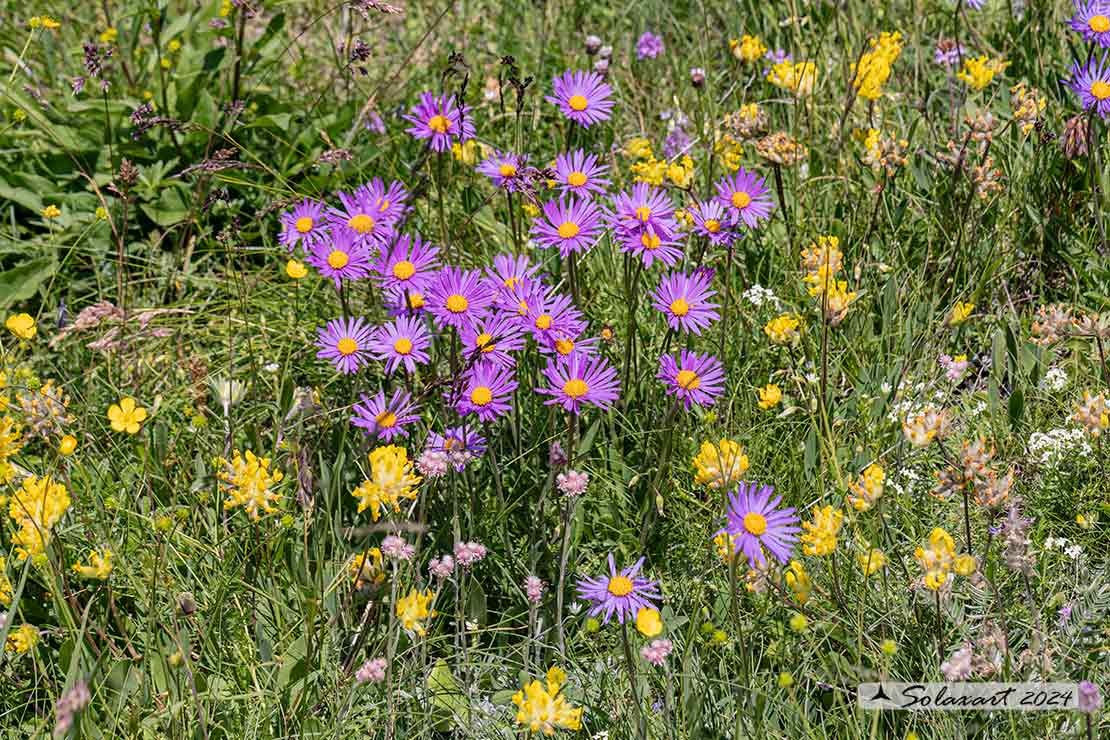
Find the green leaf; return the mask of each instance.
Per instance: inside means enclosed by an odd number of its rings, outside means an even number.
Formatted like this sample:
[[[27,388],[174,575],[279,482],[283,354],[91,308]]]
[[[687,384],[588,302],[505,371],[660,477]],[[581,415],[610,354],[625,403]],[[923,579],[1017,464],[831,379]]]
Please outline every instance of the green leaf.
[[[428,690],[431,696],[436,730],[448,731],[456,719],[463,719],[468,709],[468,704],[457,683],[448,664],[444,659],[439,658],[429,675],[427,682]]]
[[[1017,428],[1023,415],[1024,407],[1024,397],[1020,388],[1015,388],[1009,398],[1008,403],[1008,412],[1012,428]]]
[[[25,300],[33,296],[44,281],[55,273],[56,266],[52,258],[44,257],[28,261],[9,270],[0,273],[0,309],[4,309],[19,301]]]

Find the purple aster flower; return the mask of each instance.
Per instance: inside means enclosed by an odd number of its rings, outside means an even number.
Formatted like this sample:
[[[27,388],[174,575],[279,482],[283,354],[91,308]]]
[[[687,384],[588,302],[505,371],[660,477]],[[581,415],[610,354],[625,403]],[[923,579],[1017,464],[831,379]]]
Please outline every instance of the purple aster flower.
[[[376,219],[391,225],[395,224],[403,219],[408,209],[406,203],[410,194],[403,184],[392,180],[387,186],[381,178],[376,177],[355,190],[355,195],[371,206],[370,210]]]
[[[456,397],[455,408],[461,417],[474,412],[482,422],[490,422],[508,413],[511,409],[511,397],[517,386],[512,370],[493,363],[478,362],[463,379],[461,386],[461,393]]]
[[[772,67],[785,61],[792,59],[791,55],[782,48],[765,51],[764,58],[769,65],[761,71],[761,77],[766,78]]]
[[[476,171],[490,178],[496,187],[504,189],[510,192],[516,192],[521,188],[522,180],[520,174],[527,160],[527,155],[520,155],[509,152],[500,152],[495,150],[493,154],[477,165]]]
[[[554,334],[568,334],[576,336],[585,329],[586,323],[580,311],[575,308],[571,298],[545,289],[541,285],[537,285],[536,290],[526,298],[527,308],[521,323],[525,330],[531,332],[536,341],[542,343],[547,342]]]
[[[341,281],[363,279],[369,274],[369,254],[367,248],[356,239],[354,233],[348,230],[342,230],[338,232],[333,231],[330,240],[318,243],[306,257],[306,261],[315,267],[324,277],[332,279],[338,291]]]
[[[670,240],[677,226],[673,218],[674,206],[670,199],[664,191],[647,183],[640,182],[633,185],[631,192],[621,192],[614,198],[612,210],[609,218],[611,225],[618,231],[639,234],[650,230],[664,240]]]
[[[670,160],[675,159],[688,152],[691,146],[691,139],[683,127],[679,126],[675,126],[668,135],[664,141],[663,151],[664,157]]]
[[[592,605],[588,615],[595,616],[604,613],[603,623],[607,624],[615,613],[619,623],[623,625],[626,619],[633,621],[639,609],[646,608],[658,609],[657,600],[661,599],[657,581],[651,581],[638,575],[645,559],[641,557],[635,564],[618,572],[612,553],[608,557],[609,574],[593,578],[580,579],[577,584],[578,595]]]
[[[701,355],[681,349],[678,360],[670,355],[663,355],[660,359],[660,369],[656,377],[668,386],[667,393],[680,399],[688,411],[693,405],[708,406],[713,404],[722,391],[725,377],[723,368],[719,360],[709,354]]]
[[[637,56],[640,61],[646,58],[655,58],[664,52],[664,44],[662,38],[649,31],[645,31],[640,37],[637,43]]]
[[[337,195],[343,207],[329,209],[327,217],[333,233],[346,232],[352,234],[356,241],[367,246],[375,246],[386,243],[394,237],[391,223],[381,214],[366,190],[359,189],[352,193],[338,192]]]
[[[430,347],[431,337],[422,320],[405,316],[398,316],[394,321],[381,326],[377,330],[374,337],[372,348],[375,358],[385,362],[385,372],[388,376],[400,365],[404,365],[408,373],[414,372],[417,365],[427,364],[430,358],[427,351]]]
[[[425,291],[438,265],[438,248],[427,242],[422,241],[420,237],[405,234],[399,237],[387,248],[383,248],[372,266],[376,283],[391,294],[402,294],[406,291]]]
[[[572,356],[569,360],[550,361],[544,370],[549,386],[534,389],[536,393],[553,396],[544,405],[560,405],[568,411],[577,414],[582,406],[588,403],[607,410],[619,396],[619,383],[616,372],[603,357],[578,357]]]
[[[1093,58],[1084,65],[1077,62],[1073,63],[1070,79],[1065,82],[1080,98],[1083,109],[1093,111],[1105,120],[1110,116],[1110,68],[1107,64],[1107,56],[1105,52],[1101,59],[1097,61]]]
[[[431,284],[426,295],[427,308],[441,327],[449,326],[457,329],[469,322],[477,320],[493,302],[494,294],[477,270],[467,271],[453,267],[447,267],[440,271]]]
[[[587,200],[568,199],[564,194],[557,202],[549,201],[543,205],[542,214],[533,221],[531,233],[539,248],[558,248],[561,256],[565,258],[571,254],[585,252],[594,246],[602,232],[602,214],[600,209],[593,201]]]
[[[527,256],[499,255],[493,258],[493,266],[486,269],[486,276],[491,288],[498,292],[515,287],[520,281],[532,278],[540,269],[538,265],[533,265]]]
[[[612,90],[599,75],[591,72],[567,70],[564,74],[553,79],[553,95],[545,96],[545,100],[558,106],[564,115],[573,122],[588,128],[595,123],[609,119],[613,103],[611,99]]]
[[[470,107],[465,105],[459,106],[453,94],[437,96],[430,92],[425,92],[420,95],[420,100],[404,118],[414,125],[405,131],[417,139],[427,139],[432,151],[443,152],[449,150],[455,141],[464,142],[475,136],[475,129],[469,117]]]
[[[387,294],[387,312],[391,317],[404,316],[416,316],[422,314],[427,310],[426,301],[426,290],[410,290],[391,295]]]
[[[699,270],[692,275],[681,273],[671,273],[663,278],[653,295],[653,307],[665,314],[668,325],[674,330],[690,331],[695,334],[700,334],[701,330],[720,318],[715,309],[718,305],[707,300],[717,293],[711,289],[711,275]]]
[[[1088,43],[1096,43],[1103,48],[1110,47],[1110,3],[1105,0],[1075,0],[1076,13],[1069,21],[1069,26],[1083,37]]]
[[[732,217],[728,210],[717,200],[712,200],[697,203],[688,210],[694,220],[694,232],[706,238],[714,245],[726,245],[734,241],[739,235],[734,224],[732,224]]]
[[[585,358],[597,354],[599,340],[595,337],[581,339],[576,333],[558,330],[547,334],[544,341],[539,342],[538,347],[542,353],[552,355],[561,360],[568,360],[576,357]]]
[[[608,166],[601,164],[597,155],[584,153],[580,148],[557,156],[555,163],[556,184],[565,193],[569,193],[588,198],[590,193],[604,193],[610,182],[605,176],[609,170]]]
[[[434,432],[430,433],[425,446],[425,450],[446,454],[450,463],[455,466],[457,471],[462,471],[471,460],[482,457],[487,448],[485,438],[469,425],[465,423],[457,427],[448,428],[441,434]]]
[[[769,218],[773,205],[763,177],[748,171],[741,167],[733,175],[724,177],[716,183],[717,199],[731,214],[733,223],[738,223],[741,219],[748,228],[755,229],[761,221]]]
[[[735,553],[743,552],[747,557],[752,568],[765,564],[763,546],[782,563],[787,563],[791,558],[793,543],[797,541],[798,518],[793,507],[778,509],[783,497],[774,495],[774,487],[751,482],[747,484],[741,482],[736,491],[729,495],[729,505],[726,514],[726,526],[714,535],[727,534],[732,541]]]
[[[354,404],[351,424],[364,430],[367,435],[383,439],[388,442],[396,436],[408,437],[408,432],[402,427],[419,421],[419,407],[413,402],[409,393],[401,389],[396,389],[387,403],[382,391],[371,397],[360,393],[360,402]]]
[[[282,228],[278,238],[279,243],[284,246],[291,252],[299,242],[303,245],[306,251],[319,242],[327,237],[327,230],[323,217],[325,206],[321,202],[306,198],[294,207],[292,211],[283,213],[279,219]]]
[[[318,329],[317,346],[321,348],[316,357],[330,361],[340,373],[349,374],[356,372],[368,362],[374,333],[373,328],[359,317],[355,317],[348,319],[339,319],[331,321],[324,327]]]
[[[502,313],[486,316],[474,322],[464,324],[459,331],[464,355],[468,360],[473,357],[484,363],[491,363],[506,368],[513,368],[516,363],[515,358],[509,353],[524,348],[525,342],[519,321],[511,316]]]

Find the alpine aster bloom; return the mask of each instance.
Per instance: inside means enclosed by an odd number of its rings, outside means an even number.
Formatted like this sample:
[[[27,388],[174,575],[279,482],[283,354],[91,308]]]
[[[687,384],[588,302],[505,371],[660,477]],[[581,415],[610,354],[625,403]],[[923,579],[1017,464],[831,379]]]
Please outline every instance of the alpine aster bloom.
[[[1107,63],[1109,57],[1105,52],[1100,60],[1090,59],[1084,66],[1077,62],[1073,63],[1070,79],[1065,82],[1080,98],[1083,109],[1095,112],[1105,120],[1110,116],[1110,67]]]
[[[659,608],[656,600],[661,599],[657,581],[651,581],[638,575],[645,559],[642,557],[633,565],[618,571],[612,553],[608,555],[609,576],[603,575],[598,577],[581,579],[577,584],[578,595],[592,605],[588,615],[595,616],[604,613],[603,621],[606,625],[615,614],[619,623],[624,624],[625,620],[634,620],[637,612],[643,608]]]
[[[722,178],[716,185],[718,196],[717,200],[730,212],[734,224],[742,221],[748,228],[755,229],[761,221],[769,218],[773,205],[763,178],[740,167],[733,175]]]
[[[416,365],[429,363],[428,351],[431,341],[431,337],[423,321],[408,316],[399,316],[394,321],[378,327],[372,343],[371,350],[377,360],[385,361],[385,375],[392,374],[397,367],[403,364],[408,373],[415,372]]]
[[[425,451],[434,451],[446,454],[449,462],[453,465],[457,471],[462,471],[471,460],[481,457],[487,449],[486,439],[469,425],[465,423],[457,427],[448,428],[441,434],[434,432],[430,433],[426,442]]]
[[[493,266],[486,269],[486,277],[492,289],[498,291],[514,288],[521,280],[530,280],[540,269],[538,265],[533,265],[527,256],[498,255],[493,258]]]
[[[632,191],[619,193],[613,200],[613,207],[609,219],[613,227],[619,231],[638,235],[646,231],[656,234],[664,241],[669,240],[677,228],[674,218],[674,206],[664,191],[644,182],[634,183]]]
[[[619,396],[619,383],[615,369],[602,357],[591,357],[572,356],[569,360],[550,361],[544,370],[549,386],[534,389],[536,393],[553,396],[544,405],[560,405],[569,412],[578,414],[584,404],[591,404],[603,409],[608,409]]]
[[[599,208],[593,201],[572,199],[568,202],[566,196],[561,196],[558,202],[550,201],[543,205],[542,214],[533,221],[531,233],[539,248],[559,248],[560,256],[566,258],[571,254],[585,252],[594,246],[602,232],[602,215]]]
[[[531,332],[536,341],[542,344],[564,335],[577,336],[586,328],[586,323],[582,315],[574,306],[571,298],[545,289],[538,285],[536,290],[526,298],[526,308],[521,324],[524,330]]]
[[[700,270],[691,275],[680,273],[673,273],[664,277],[652,297],[654,301],[652,305],[666,316],[668,325],[675,330],[689,331],[695,334],[700,334],[701,330],[720,318],[715,309],[718,305],[707,300],[717,293],[710,288],[711,275],[709,271]]]
[[[488,422],[507,414],[511,409],[511,397],[517,386],[512,370],[493,363],[479,362],[464,378],[455,405],[456,410],[461,417],[474,412],[482,422]],[[453,391],[447,397],[454,397]]]
[[[730,493],[725,527],[718,531],[716,535],[727,534],[733,545],[735,553],[743,552],[747,557],[752,568],[765,565],[763,547],[782,563],[787,563],[790,559],[799,528],[797,524],[799,520],[793,507],[777,508],[783,499],[780,495],[773,498],[774,487],[751,482],[740,484],[734,493]]]
[[[492,303],[495,295],[476,270],[468,271],[453,267],[446,267],[438,274],[430,286],[426,298],[428,309],[441,327],[448,326],[458,328],[479,318]]]
[[[545,96],[545,100],[558,106],[563,114],[574,123],[587,127],[595,123],[609,119],[613,104],[611,99],[612,91],[609,85],[604,82],[602,77],[592,72],[567,70],[564,74],[553,79],[553,95]]]
[[[283,213],[279,219],[282,229],[278,237],[278,242],[292,252],[299,242],[307,250],[326,237],[327,231],[323,217],[324,211],[324,204],[306,197],[302,202],[296,205],[291,212]]]
[[[358,187],[354,193],[371,206],[370,211],[378,220],[390,225],[398,224],[404,217],[408,209],[406,203],[410,194],[402,183],[393,180],[387,186],[380,177],[375,177],[370,181]]]
[[[664,52],[664,47],[663,40],[658,36],[649,31],[645,31],[639,38],[637,45],[637,57],[640,61],[646,58],[655,58]]]
[[[1086,42],[1095,43],[1104,48],[1110,47],[1110,3],[1105,0],[1076,0],[1076,13],[1069,21],[1069,26],[1075,31],[1081,34]]]
[[[460,143],[467,141],[475,135],[475,129],[469,118],[470,107],[465,105],[459,106],[453,93],[437,96],[430,92],[425,92],[420,95],[420,100],[404,118],[413,125],[405,131],[417,139],[427,140],[431,149],[438,152],[448,151],[456,140]]]
[[[505,314],[488,315],[477,321],[465,324],[459,331],[463,349],[463,357],[468,360],[475,356],[478,362],[495,364],[505,368],[513,368],[517,362],[510,353],[524,348],[525,342],[519,321]]]
[[[321,275],[334,281],[335,287],[339,291],[341,281],[363,279],[369,274],[369,254],[367,248],[356,239],[354,233],[348,230],[342,230],[338,232],[333,231],[330,240],[323,241],[315,245],[307,256],[306,261],[317,269]]]
[[[553,355],[559,359],[566,360],[572,357],[586,357],[596,355],[599,341],[597,337],[582,338],[576,333],[571,333],[560,330],[556,330],[548,333],[543,341],[539,342],[538,346],[541,353]]]
[[[387,402],[382,391],[373,396],[360,395],[361,401],[354,404],[351,424],[364,430],[367,435],[389,442],[396,436],[408,437],[408,433],[403,427],[420,420],[419,407],[413,402],[409,393],[397,388]]]
[[[688,411],[692,405],[706,406],[712,405],[723,390],[724,372],[722,365],[716,358],[709,354],[701,355],[681,349],[678,360],[670,355],[663,355],[660,359],[660,369],[656,377],[668,386],[667,393],[676,397],[683,402]]]
[[[496,187],[512,192],[519,190],[522,182],[520,172],[524,167],[528,157],[508,152],[503,153],[495,150],[493,154],[477,165],[476,171],[490,178]]]
[[[388,248],[383,248],[372,266],[376,283],[393,295],[403,294],[407,291],[425,291],[437,266],[438,248],[427,242],[422,241],[420,237],[405,234],[396,239]]]
[[[706,238],[714,245],[726,245],[734,241],[738,236],[732,221],[732,217],[723,205],[716,199],[695,204],[688,211],[694,220],[694,233]]]
[[[351,194],[343,192],[336,193],[343,207],[329,209],[327,216],[333,234],[345,232],[353,236],[355,241],[367,247],[377,246],[386,243],[393,238],[392,223],[383,216],[366,189],[359,189]]]
[[[350,374],[356,372],[368,362],[374,333],[374,329],[359,317],[355,317],[348,319],[339,319],[331,321],[324,327],[319,328],[317,345],[320,349],[316,358],[328,360],[333,363],[338,371],[344,374]]]
[[[577,195],[581,197],[589,197],[590,193],[603,194],[611,182],[604,177],[609,168],[600,163],[598,155],[585,153],[581,148],[558,155],[555,162],[556,184],[563,192]]]

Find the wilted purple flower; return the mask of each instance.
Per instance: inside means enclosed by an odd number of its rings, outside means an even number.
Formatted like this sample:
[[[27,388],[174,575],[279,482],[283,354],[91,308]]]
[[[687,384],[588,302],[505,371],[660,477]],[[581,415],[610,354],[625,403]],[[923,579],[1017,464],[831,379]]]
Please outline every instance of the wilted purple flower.
[[[588,485],[589,479],[588,474],[573,470],[569,470],[564,473],[559,473],[556,478],[557,487],[565,495],[572,497],[577,497],[584,493]]]
[[[550,467],[555,468],[565,466],[568,462],[568,458],[560,442],[556,440],[551,443],[549,448],[548,463]]]
[[[525,578],[524,585],[527,600],[533,604],[537,604],[541,601],[545,588],[545,584],[540,578],[534,575],[530,575]]]

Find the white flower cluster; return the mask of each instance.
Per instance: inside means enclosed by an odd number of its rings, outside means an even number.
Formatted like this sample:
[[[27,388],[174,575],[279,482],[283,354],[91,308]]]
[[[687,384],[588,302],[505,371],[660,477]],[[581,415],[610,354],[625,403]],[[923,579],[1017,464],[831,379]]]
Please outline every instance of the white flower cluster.
[[[1078,560],[1083,552],[1082,546],[1077,544],[1070,544],[1066,538],[1059,538],[1047,537],[1044,543],[1045,550],[1060,549],[1068,557],[1073,560]]]
[[[761,307],[765,304],[775,307],[779,306],[779,301],[772,290],[765,288],[758,284],[754,284],[743,292],[743,298],[755,307]]]
[[[1093,453],[1084,430],[1077,428],[1059,428],[1043,432],[1033,432],[1030,436],[1028,443],[1029,452],[1034,459],[1042,465],[1049,466],[1056,465],[1074,456],[1088,457]]]
[[[1040,388],[1053,392],[1059,392],[1068,386],[1069,382],[1068,375],[1064,369],[1057,367],[1053,367],[1046,372],[1040,383]]]

